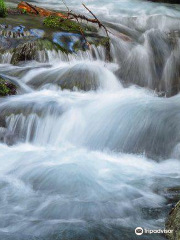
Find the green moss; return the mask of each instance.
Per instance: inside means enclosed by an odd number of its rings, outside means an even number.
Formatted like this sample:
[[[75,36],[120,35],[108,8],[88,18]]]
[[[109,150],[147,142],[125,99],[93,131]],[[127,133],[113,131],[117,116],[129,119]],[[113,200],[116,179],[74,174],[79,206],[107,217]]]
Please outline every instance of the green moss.
[[[28,13],[27,12],[27,10],[25,9],[21,9],[21,13],[24,14]]]
[[[0,98],[1,96],[5,96],[9,95],[10,91],[10,90],[7,85],[6,85],[4,80],[0,78]]]
[[[63,31],[74,32],[80,32],[80,28],[81,29],[84,31],[92,31],[94,32],[98,30],[94,27],[94,26],[86,24],[82,24],[72,20],[66,19],[61,18],[56,16],[48,16],[44,21],[44,25],[48,27],[55,28],[57,28]]]
[[[16,90],[16,86],[8,81],[4,80],[5,79],[0,78],[0,97],[3,97],[9,95],[15,95],[17,93]]]
[[[107,37],[103,37],[94,42],[94,45],[97,46],[102,46],[107,47],[107,46],[109,43],[110,39]]]
[[[4,4],[4,0],[0,0],[0,17],[6,17],[7,15],[7,8],[5,2]]]
[[[39,39],[36,41],[37,49],[40,50],[45,50],[43,49],[50,50],[54,50],[58,51],[59,50],[65,53],[69,53],[68,52],[65,48],[63,48],[57,44],[47,39]]]

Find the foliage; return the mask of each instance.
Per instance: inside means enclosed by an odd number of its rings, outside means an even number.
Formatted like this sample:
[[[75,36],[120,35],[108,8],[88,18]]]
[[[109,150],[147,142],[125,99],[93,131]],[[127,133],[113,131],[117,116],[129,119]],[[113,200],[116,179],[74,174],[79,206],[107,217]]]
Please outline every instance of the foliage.
[[[6,96],[9,95],[14,95],[16,92],[16,87],[12,84],[11,83],[7,83],[6,81],[1,78],[0,79],[0,97]]]
[[[6,85],[4,80],[0,79],[0,96],[4,96],[8,95],[10,91],[8,87]]]
[[[23,9],[21,10],[22,14],[26,14],[27,12],[27,10],[25,9]]]
[[[4,0],[0,0],[0,17],[6,17],[7,15],[7,8],[5,2],[4,4]]]
[[[44,25],[50,27],[55,28],[59,28],[64,31],[79,31],[79,29],[80,25],[77,23],[68,19],[64,19],[59,17],[54,16],[51,16],[47,17],[44,21]]]

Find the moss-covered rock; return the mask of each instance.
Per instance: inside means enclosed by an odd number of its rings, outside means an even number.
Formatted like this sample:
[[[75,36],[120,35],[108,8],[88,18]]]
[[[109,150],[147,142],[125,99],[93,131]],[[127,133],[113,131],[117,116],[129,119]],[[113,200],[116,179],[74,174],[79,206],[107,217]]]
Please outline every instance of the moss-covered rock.
[[[16,86],[13,84],[8,82],[1,78],[0,79],[0,97],[2,97],[10,95],[15,95],[16,93]]]
[[[35,42],[26,42],[28,43],[21,44],[16,48],[14,49],[13,54],[11,61],[11,64],[17,64],[22,61],[34,60],[35,58],[36,53],[37,49]]]
[[[173,232],[166,235],[169,240],[179,240],[180,238],[180,200],[175,207],[171,212],[169,215],[169,217],[166,223],[166,229],[169,230],[173,230]]]
[[[33,60],[37,60],[37,55],[38,51],[45,50],[56,50],[56,51],[60,50],[63,52],[67,52],[66,49],[65,49],[53,42],[47,39],[37,39],[35,40],[26,42],[22,44],[19,44],[13,51],[13,55],[11,60],[11,64],[15,65],[21,62]]]
[[[54,16],[48,16],[44,21],[44,25],[48,27],[55,28],[56,28],[63,31],[72,32],[81,32],[80,29],[84,31],[98,32],[97,31],[96,27],[89,24],[78,23],[78,22],[68,19],[66,19]]]
[[[50,69],[45,73],[47,74],[41,73],[40,73],[32,78],[28,83],[31,86],[35,88],[41,87],[46,84],[54,84],[60,86],[63,90],[65,89],[73,91],[77,89],[79,90],[86,91],[92,91],[96,90],[100,87],[105,85],[106,80],[107,72],[105,68],[97,64],[93,64],[89,62],[85,62],[81,63],[78,63],[72,66],[67,66],[56,70],[56,72],[54,69]]]

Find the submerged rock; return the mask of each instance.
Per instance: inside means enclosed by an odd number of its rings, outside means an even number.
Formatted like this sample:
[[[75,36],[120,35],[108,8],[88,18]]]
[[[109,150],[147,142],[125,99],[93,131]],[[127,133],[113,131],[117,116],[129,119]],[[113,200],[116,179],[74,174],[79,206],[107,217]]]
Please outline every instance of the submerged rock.
[[[100,86],[102,81],[101,76],[103,76],[103,72],[104,68],[100,68],[93,65],[79,63],[71,67],[67,67],[58,69],[56,71],[52,70],[47,71],[45,76],[44,72],[39,74],[28,82],[28,84],[32,85],[34,87],[40,87],[46,83],[46,84],[53,83],[51,84],[56,84],[62,88],[63,89],[67,89],[72,90],[77,89],[81,90],[86,91],[96,90]]]
[[[92,67],[93,66],[78,64],[68,70],[61,76],[59,81],[58,82],[58,83],[62,89],[68,89],[72,90],[75,88],[85,91],[96,90],[100,85],[99,69],[94,68],[93,70]]]
[[[11,64],[16,64],[22,61],[34,60],[35,58],[36,53],[37,49],[36,44],[35,42],[27,42],[29,43],[25,43],[20,45],[15,49],[12,57]]]
[[[170,213],[168,220],[166,224],[166,229],[169,230],[173,230],[173,232],[166,235],[169,240],[179,240],[180,238],[180,200],[175,207]]]

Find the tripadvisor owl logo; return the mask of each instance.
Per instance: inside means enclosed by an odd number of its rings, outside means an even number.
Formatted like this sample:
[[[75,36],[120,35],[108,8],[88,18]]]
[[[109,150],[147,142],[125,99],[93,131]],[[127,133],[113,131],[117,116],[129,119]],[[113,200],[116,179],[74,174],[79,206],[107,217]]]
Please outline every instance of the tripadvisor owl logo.
[[[135,230],[136,235],[142,235],[143,233],[143,229],[141,227],[137,227]]]

